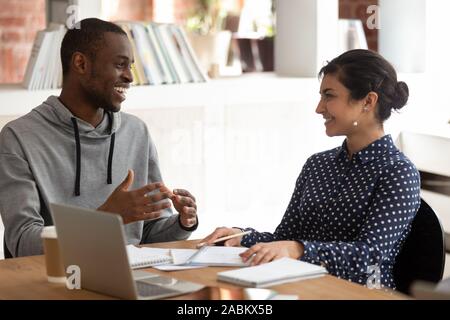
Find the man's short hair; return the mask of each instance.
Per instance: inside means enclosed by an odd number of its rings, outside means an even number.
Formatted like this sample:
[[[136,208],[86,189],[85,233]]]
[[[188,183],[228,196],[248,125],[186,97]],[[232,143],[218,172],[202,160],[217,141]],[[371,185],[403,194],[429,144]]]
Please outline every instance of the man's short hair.
[[[103,45],[104,35],[106,32],[110,32],[120,34],[127,36],[127,34],[116,24],[95,18],[89,18],[80,21],[78,27],[68,30],[63,39],[60,52],[61,56],[63,75],[66,75],[70,69],[70,65],[72,57],[75,52],[80,52],[88,56],[94,60],[98,49]]]

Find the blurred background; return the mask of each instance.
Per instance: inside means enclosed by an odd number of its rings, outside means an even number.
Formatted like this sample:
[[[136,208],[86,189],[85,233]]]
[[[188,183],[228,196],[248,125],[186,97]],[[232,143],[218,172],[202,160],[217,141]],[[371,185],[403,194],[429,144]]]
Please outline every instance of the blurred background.
[[[291,195],[297,177],[306,159],[312,154],[341,144],[342,137],[329,138],[325,135],[322,118],[313,112],[319,99],[317,72],[325,63],[344,51],[355,48],[367,48],[379,52],[393,64],[410,89],[409,105],[385,123],[385,131],[392,134],[397,144],[413,161],[422,173],[423,196],[439,214],[446,231],[450,233],[450,104],[447,85],[450,68],[447,58],[449,52],[447,15],[450,10],[450,1],[440,0],[136,0],[0,0],[0,127],[31,110],[51,94],[58,95],[58,89],[26,90],[22,84],[37,32],[46,28],[52,23],[65,23],[70,17],[66,11],[67,5],[76,5],[78,19],[93,16],[112,21],[151,21],[159,24],[174,23],[184,30],[198,62],[208,79],[205,83],[180,83],[172,85],[136,85],[129,93],[122,109],[138,116],[147,123],[158,148],[164,179],[169,187],[190,189],[198,199],[201,225],[192,237],[201,238],[217,226],[251,226],[264,231],[273,231],[282,217]]]

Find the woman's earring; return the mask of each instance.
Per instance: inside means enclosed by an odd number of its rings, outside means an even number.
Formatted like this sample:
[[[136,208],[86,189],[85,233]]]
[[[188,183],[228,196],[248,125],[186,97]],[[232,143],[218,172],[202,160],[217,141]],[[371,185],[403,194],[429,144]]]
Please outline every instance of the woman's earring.
[[[357,127],[358,126],[358,122],[356,121],[354,121],[353,124],[354,127]]]

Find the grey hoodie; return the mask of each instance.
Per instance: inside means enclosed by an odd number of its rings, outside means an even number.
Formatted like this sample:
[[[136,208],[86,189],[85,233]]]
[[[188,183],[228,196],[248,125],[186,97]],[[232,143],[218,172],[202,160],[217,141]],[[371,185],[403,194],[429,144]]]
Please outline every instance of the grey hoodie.
[[[0,133],[0,211],[5,227],[5,243],[8,250],[14,257],[39,254],[43,252],[40,234],[43,227],[53,224],[49,209],[49,203],[53,202],[95,209],[102,205],[113,191],[126,177],[128,169],[133,169],[135,174],[134,182],[130,190],[138,188],[153,182],[162,181],[156,149],[145,124],[136,117],[122,112],[112,113],[106,112],[102,122],[95,128],[90,124],[74,116],[55,96],[51,96],[42,104],[26,115],[7,124]],[[186,239],[195,228],[185,229],[180,225],[178,216],[169,209],[164,212],[161,219],[127,224],[124,228],[129,244],[169,241]]]

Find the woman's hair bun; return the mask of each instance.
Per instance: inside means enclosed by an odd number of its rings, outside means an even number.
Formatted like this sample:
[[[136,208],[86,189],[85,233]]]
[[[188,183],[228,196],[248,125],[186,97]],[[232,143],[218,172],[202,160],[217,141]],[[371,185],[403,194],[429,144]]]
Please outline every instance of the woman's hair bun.
[[[408,100],[409,94],[409,89],[406,83],[402,81],[398,81],[395,87],[395,94],[394,96],[392,108],[398,110],[405,106]]]

